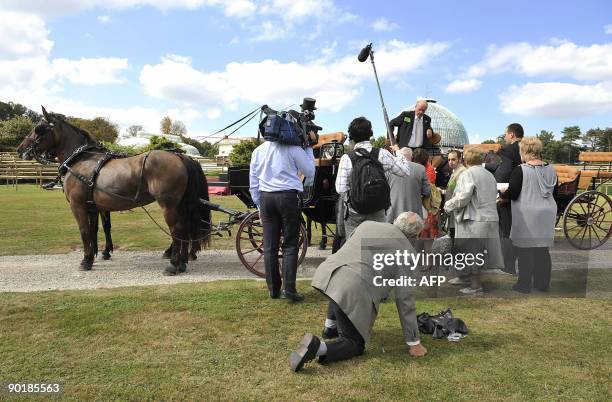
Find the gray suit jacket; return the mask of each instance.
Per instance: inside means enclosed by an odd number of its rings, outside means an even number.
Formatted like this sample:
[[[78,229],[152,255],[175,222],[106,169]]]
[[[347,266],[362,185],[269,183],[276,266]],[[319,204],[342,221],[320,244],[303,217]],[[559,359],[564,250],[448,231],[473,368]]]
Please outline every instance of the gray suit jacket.
[[[389,223],[393,222],[397,216],[403,212],[412,211],[423,217],[423,206],[422,197],[427,197],[430,193],[430,185],[426,175],[424,166],[413,162],[408,162],[410,166],[411,171],[410,175],[401,177],[391,174],[387,174],[386,176],[390,186],[390,191],[391,205],[387,212],[385,221]]]
[[[411,275],[410,269],[403,266],[386,266],[381,270],[374,270],[372,260],[373,252],[381,252],[377,247],[373,250],[363,250],[361,245],[373,247],[377,244],[384,244],[392,250],[407,250],[414,253],[414,248],[400,229],[391,224],[369,221],[361,224],[338,252],[330,256],[317,268],[312,281],[312,286],[331,298],[349,318],[366,342],[369,340],[371,331],[378,312],[381,299],[387,298],[392,290],[395,290],[395,299],[406,342],[414,342],[420,340],[414,298],[411,287],[404,286],[374,286],[374,277],[379,276],[376,283],[381,283],[383,279],[391,279]]]

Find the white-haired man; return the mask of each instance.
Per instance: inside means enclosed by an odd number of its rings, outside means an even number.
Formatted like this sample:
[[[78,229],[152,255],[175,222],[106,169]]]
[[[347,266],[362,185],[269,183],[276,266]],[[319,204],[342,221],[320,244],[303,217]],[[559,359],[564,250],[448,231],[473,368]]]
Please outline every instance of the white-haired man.
[[[339,251],[329,257],[317,268],[312,281],[312,286],[323,293],[329,300],[331,309],[335,310],[337,338],[331,341],[322,342],[319,338],[310,333],[305,334],[297,350],[291,353],[289,360],[292,370],[296,372],[302,369],[303,365],[318,356],[320,363],[329,363],[349,359],[362,354],[367,343],[378,312],[380,301],[388,297],[390,292],[394,289],[397,309],[404,334],[404,339],[409,347],[409,354],[414,357],[426,355],[427,350],[420,342],[414,297],[409,285],[396,285],[404,278],[410,277],[410,267],[402,264],[388,264],[377,266],[378,256],[384,255],[376,244],[384,244],[384,250],[404,250],[408,253],[415,253],[414,247],[409,239],[415,239],[423,227],[423,220],[414,212],[406,212],[399,215],[393,224],[370,221],[366,221],[357,227],[353,234]]]
[[[394,128],[398,126],[398,132],[396,138],[396,145],[392,148],[396,151],[404,147],[409,147],[413,149],[424,147],[426,148],[431,145],[429,140],[433,138],[434,134],[431,125],[431,118],[425,112],[428,106],[427,101],[422,99],[416,102],[414,111],[405,111],[389,122],[390,130],[391,134],[394,135]]]

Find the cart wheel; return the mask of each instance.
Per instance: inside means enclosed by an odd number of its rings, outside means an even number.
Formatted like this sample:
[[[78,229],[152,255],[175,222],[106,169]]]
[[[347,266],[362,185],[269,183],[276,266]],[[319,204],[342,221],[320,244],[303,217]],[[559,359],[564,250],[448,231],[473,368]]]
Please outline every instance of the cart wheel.
[[[239,258],[242,263],[249,271],[258,276],[264,278],[265,274],[263,248],[263,228],[260,220],[258,211],[254,211],[244,218],[238,229],[236,237],[236,248]],[[306,230],[303,225],[300,225],[300,231],[298,243],[299,250],[298,253],[298,267],[303,261],[308,247]],[[282,250],[279,249],[279,258],[282,258]],[[279,244],[282,245],[282,232]]]
[[[578,249],[587,250],[595,249],[605,243],[612,234],[612,201],[607,195],[597,191],[587,191],[575,197],[568,205],[563,215],[563,227],[565,235],[570,244]]]

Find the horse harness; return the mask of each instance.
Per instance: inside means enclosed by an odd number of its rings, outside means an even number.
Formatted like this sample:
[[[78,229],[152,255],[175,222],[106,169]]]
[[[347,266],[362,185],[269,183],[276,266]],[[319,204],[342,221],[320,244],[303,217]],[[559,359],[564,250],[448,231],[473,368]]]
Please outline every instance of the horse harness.
[[[87,186],[87,196],[86,201],[90,212],[96,212],[97,208],[94,200],[93,193],[95,189],[111,196],[117,197],[135,203],[138,201],[141,191],[143,179],[144,167],[149,154],[147,151],[144,156],[141,168],[140,177],[136,194],[133,199],[131,198],[116,194],[102,188],[96,188],[96,182],[101,170],[108,161],[112,159],[124,158],[127,155],[114,153],[107,150],[96,143],[88,143],[76,149],[58,168],[58,177],[62,177],[69,173]],[[100,149],[106,151],[98,161],[89,178],[72,168],[72,165],[85,154],[90,152],[93,149]]]

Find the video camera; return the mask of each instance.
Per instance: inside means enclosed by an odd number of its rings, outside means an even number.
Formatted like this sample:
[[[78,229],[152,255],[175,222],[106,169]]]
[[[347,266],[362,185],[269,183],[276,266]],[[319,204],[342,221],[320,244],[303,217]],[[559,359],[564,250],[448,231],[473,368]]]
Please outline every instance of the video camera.
[[[277,141],[285,144],[303,146],[303,147],[315,145],[318,141],[318,132],[323,128],[313,123],[315,117],[314,110],[316,110],[314,98],[304,98],[301,106],[301,113],[293,110],[278,112],[270,108],[264,104],[261,109],[267,116],[260,122],[259,131],[267,141]],[[314,131],[314,138],[309,134]]]

